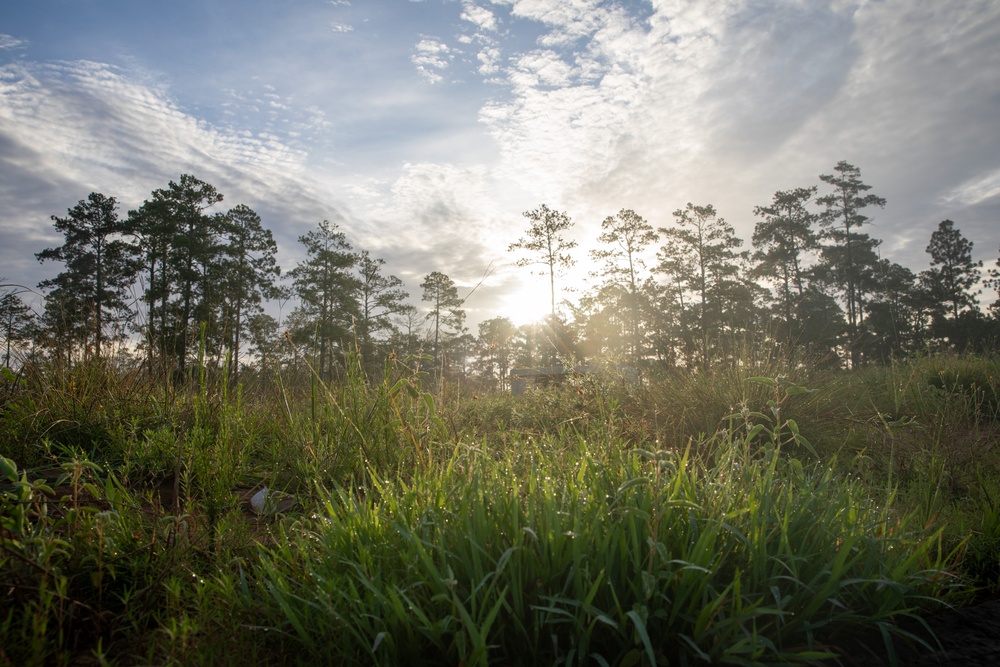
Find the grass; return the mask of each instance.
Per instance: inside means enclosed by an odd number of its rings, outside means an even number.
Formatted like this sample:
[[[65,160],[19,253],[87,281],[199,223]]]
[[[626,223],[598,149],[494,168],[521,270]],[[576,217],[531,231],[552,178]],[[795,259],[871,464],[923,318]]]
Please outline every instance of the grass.
[[[815,371],[798,361],[746,356],[741,362],[700,372],[673,372],[636,385],[590,376],[518,398],[470,391],[434,396],[410,363],[390,359],[376,381],[349,362],[337,382],[289,386],[286,378],[262,375],[245,388],[231,388],[206,370],[185,390],[168,390],[128,363],[82,363],[72,368],[34,367],[4,377],[0,393],[0,591],[0,665],[97,664],[546,664],[585,665],[810,664],[838,656],[860,630],[909,639],[899,622],[967,601],[1000,585],[1000,479],[996,401],[1000,361],[981,357],[929,357],[851,372]],[[293,495],[295,506],[277,515],[255,516],[244,501],[262,485]]]

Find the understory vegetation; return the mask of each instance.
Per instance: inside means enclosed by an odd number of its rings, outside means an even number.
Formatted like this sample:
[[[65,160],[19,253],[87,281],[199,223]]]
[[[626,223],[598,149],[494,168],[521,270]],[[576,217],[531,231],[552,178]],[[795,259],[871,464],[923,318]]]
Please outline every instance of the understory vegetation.
[[[390,358],[380,373],[364,373],[357,359],[347,360],[338,379],[297,384],[282,376],[244,374],[240,385],[203,365],[184,386],[152,381],[141,364],[103,360],[63,366],[53,362],[2,373],[0,395],[0,665],[99,664],[588,665],[811,664],[843,656],[862,633],[888,648],[892,637],[920,643],[900,622],[973,602],[1000,587],[1000,359],[980,356],[931,356],[848,371],[817,369],[799,361],[746,354],[738,362],[648,375],[635,384],[609,370],[514,396],[433,383],[412,360]],[[266,487],[270,496],[259,513],[249,501]]]

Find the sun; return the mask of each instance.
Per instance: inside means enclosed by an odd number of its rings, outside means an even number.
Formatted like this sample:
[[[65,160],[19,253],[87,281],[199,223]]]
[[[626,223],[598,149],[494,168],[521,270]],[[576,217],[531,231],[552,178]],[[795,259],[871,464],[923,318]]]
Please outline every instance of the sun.
[[[551,293],[547,280],[526,280],[521,282],[517,288],[512,290],[502,298],[502,315],[509,318],[514,325],[521,326],[541,321],[551,313]]]

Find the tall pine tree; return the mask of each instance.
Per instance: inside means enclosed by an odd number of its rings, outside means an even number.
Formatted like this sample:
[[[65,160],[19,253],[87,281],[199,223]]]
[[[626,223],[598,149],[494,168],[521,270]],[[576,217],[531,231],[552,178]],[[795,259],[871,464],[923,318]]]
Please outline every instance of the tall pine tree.
[[[135,245],[125,237],[126,226],[118,216],[116,199],[93,191],[88,197],[69,210],[66,218],[52,216],[55,229],[65,237],[63,245],[36,253],[38,261],[56,261],[64,264],[64,269],[56,277],[39,283],[40,288],[51,290],[46,298],[46,321],[54,330],[56,340],[81,344],[85,350],[101,358],[103,343],[107,337],[123,338],[125,334],[124,324],[132,318],[131,289],[137,266]]]
[[[835,173],[818,177],[833,188],[831,192],[817,199],[817,203],[826,207],[819,220],[826,230],[825,236],[838,251],[828,248],[824,256],[830,275],[841,293],[846,307],[849,339],[848,344],[852,366],[856,366],[860,359],[859,337],[864,318],[864,304],[866,288],[872,284],[871,276],[877,263],[867,262],[878,242],[870,237],[859,239],[857,230],[871,221],[862,211],[870,206],[885,207],[885,198],[867,192],[872,188],[861,180],[860,169],[844,161],[840,161],[834,168]]]
[[[335,350],[346,350],[354,323],[359,314],[357,298],[360,282],[353,271],[358,259],[345,235],[335,223],[323,220],[316,229],[298,238],[305,247],[307,258],[290,271],[295,292],[301,303],[294,318],[301,323],[293,333],[299,342],[311,344],[316,349],[320,378],[331,378],[333,368],[332,357]]]

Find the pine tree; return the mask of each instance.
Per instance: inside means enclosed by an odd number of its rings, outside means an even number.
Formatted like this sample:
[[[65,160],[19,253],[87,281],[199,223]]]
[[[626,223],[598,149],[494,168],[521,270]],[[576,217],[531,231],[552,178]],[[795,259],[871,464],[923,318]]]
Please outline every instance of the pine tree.
[[[802,315],[800,309],[805,294],[805,254],[818,248],[818,238],[814,228],[819,217],[806,208],[818,189],[814,186],[775,193],[771,205],[754,207],[754,214],[760,219],[756,224],[752,240],[756,250],[753,257],[757,264],[754,270],[755,275],[765,278],[777,285],[777,306],[784,323],[784,340],[802,342],[803,330],[801,324]]]
[[[603,264],[599,273],[605,284],[617,284],[621,289],[604,291],[609,295],[621,295],[614,306],[626,313],[627,353],[634,363],[643,356],[642,345],[641,315],[644,310],[641,300],[644,294],[640,289],[645,273],[643,254],[648,246],[657,240],[657,234],[653,227],[631,209],[622,209],[614,216],[608,216],[602,223],[602,231],[597,240],[605,247],[591,251],[592,259]]]
[[[444,368],[444,363],[441,351],[443,339],[460,335],[464,329],[465,312],[462,308],[464,300],[460,299],[454,281],[446,275],[440,272],[434,271],[426,276],[421,286],[423,291],[422,301],[430,303],[429,310],[424,320],[430,321],[433,344],[433,351],[436,363],[439,368]]]
[[[383,275],[382,268],[385,264],[385,260],[372,258],[368,251],[363,251],[358,257],[359,286],[358,290],[359,314],[357,325],[358,339],[364,361],[371,366],[375,361],[376,340],[390,338],[394,328],[393,318],[414,307],[405,302],[410,296],[404,288],[402,280],[393,275]]]
[[[214,186],[185,173],[178,182],[170,181],[167,188],[154,190],[150,199],[130,215],[143,255],[143,270],[146,282],[144,298],[147,304],[146,336],[151,365],[156,352],[164,362],[171,358],[179,376],[184,376],[189,358],[204,325],[210,341],[216,340],[224,291],[216,270],[223,265],[225,256],[224,232],[225,216],[208,214],[208,210],[224,199]]]
[[[560,270],[571,267],[575,262],[569,251],[577,246],[577,242],[566,240],[562,233],[570,229],[574,225],[566,213],[552,210],[543,204],[538,208],[523,214],[531,223],[526,236],[509,245],[508,251],[525,250],[534,253],[535,257],[521,258],[515,264],[522,267],[537,264],[542,265],[546,268],[539,274],[549,276],[550,284],[551,316],[556,317],[556,286],[555,279]]]
[[[837,286],[843,295],[846,306],[849,332],[849,347],[852,366],[856,366],[861,358],[856,344],[864,317],[864,299],[867,285],[865,272],[873,272],[873,264],[862,262],[867,258],[865,246],[859,247],[858,228],[871,221],[861,210],[871,206],[885,207],[885,199],[873,194],[864,194],[872,188],[861,181],[859,169],[843,160],[834,167],[835,175],[820,175],[820,180],[834,187],[832,192],[817,199],[817,203],[826,207],[819,220],[826,229],[825,237],[844,252],[827,252],[825,258],[830,270],[828,275],[836,277]],[[869,250],[879,244],[868,237]],[[831,264],[834,258],[837,264]]]
[[[3,341],[4,355],[2,367],[10,369],[12,356],[15,346],[31,339],[34,334],[35,316],[33,312],[23,301],[15,291],[5,289],[0,298],[0,335]],[[7,288],[4,278],[0,277],[0,287]]]
[[[690,355],[698,359],[703,366],[709,362],[712,339],[720,339],[723,325],[734,326],[737,318],[734,309],[737,303],[736,293],[745,287],[740,264],[747,259],[748,253],[738,251],[744,241],[735,235],[734,228],[717,215],[713,205],[699,206],[688,203],[686,208],[674,212],[676,227],[658,229],[666,241],[658,253],[658,271],[666,277],[669,284],[677,285],[686,297],[686,311],[681,314],[691,335],[687,337]]]
[[[979,270],[983,265],[981,261],[972,261],[973,243],[964,237],[951,220],[943,220],[933,234],[925,251],[931,256],[931,268],[921,273],[921,281],[931,296],[940,306],[939,315],[949,314],[952,320],[957,320],[962,310],[978,310],[976,298],[979,292],[972,289],[981,281]]]
[[[282,291],[276,285],[281,271],[276,261],[277,247],[270,231],[263,228],[258,214],[248,207],[241,204],[230,210],[221,222],[225,240],[225,253],[223,261],[219,263],[217,273],[223,301],[223,321],[220,327],[226,348],[231,352],[230,373],[232,381],[238,381],[243,338],[251,319],[263,313],[262,303],[267,300],[278,297]]]
[[[358,260],[345,235],[335,224],[325,220],[316,229],[298,239],[305,247],[308,258],[297,265],[289,274],[293,280],[294,290],[301,302],[299,313],[306,326],[300,326],[294,334],[300,342],[312,341],[318,352],[318,371],[321,377],[328,378],[332,373],[332,352],[336,347],[346,351],[351,330],[359,314],[357,296],[361,284],[353,272]]]
[[[985,282],[986,286],[994,289],[997,293],[997,300],[989,307],[995,319],[1000,320],[1000,257],[996,262],[996,268],[990,268],[988,272],[989,277]]]
[[[61,261],[66,268],[55,277],[38,283],[40,288],[51,290],[46,300],[46,320],[57,333],[56,339],[75,341],[98,357],[102,356],[102,344],[113,326],[112,338],[124,338],[124,325],[135,315],[130,303],[131,289],[136,271],[136,247],[124,237],[126,226],[118,217],[116,199],[94,192],[68,211],[67,218],[52,217],[55,229],[63,235],[65,240],[62,246],[46,249],[36,254],[38,261]]]
[[[496,317],[480,323],[478,341],[479,348],[480,370],[481,374],[493,383],[495,389],[506,390],[513,352],[514,340],[517,334],[517,329],[507,317]]]

